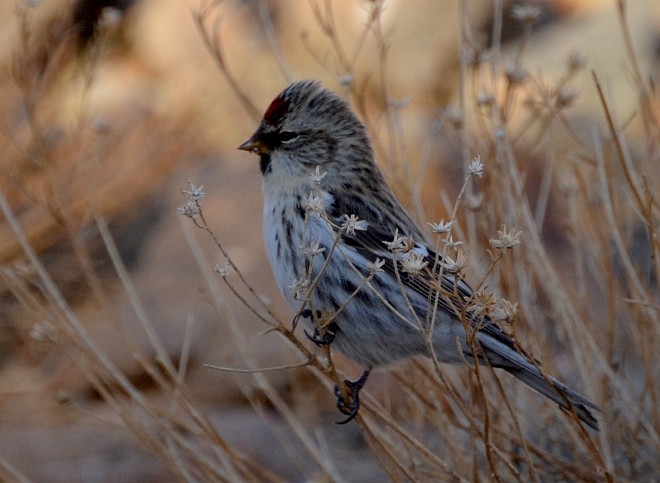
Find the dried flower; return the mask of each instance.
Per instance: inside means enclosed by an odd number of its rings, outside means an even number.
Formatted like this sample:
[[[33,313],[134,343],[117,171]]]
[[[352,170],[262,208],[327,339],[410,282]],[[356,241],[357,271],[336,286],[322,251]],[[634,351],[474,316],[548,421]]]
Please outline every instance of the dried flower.
[[[13,263],[11,270],[15,276],[26,280],[33,276],[36,272],[33,265],[25,260],[21,259]]]
[[[229,261],[226,257],[224,260],[217,263],[215,269],[215,270],[220,276],[224,278],[226,277],[228,273],[230,268],[230,263]]]
[[[542,11],[540,7],[534,5],[528,4],[522,5],[514,5],[511,10],[511,16],[518,21],[524,25],[531,25],[535,23],[541,15]]]
[[[517,312],[518,308],[518,303],[512,303],[505,299],[498,299],[494,308],[491,313],[491,317],[493,320],[505,322],[510,323],[514,318]]]
[[[466,298],[468,305],[466,311],[471,312],[475,315],[488,315],[495,306],[496,300],[495,296],[493,292],[487,292],[483,289],[472,294],[472,296]]]
[[[401,260],[402,268],[403,272],[413,274],[417,274],[426,267],[428,263],[425,258],[427,258],[422,254],[415,254],[413,250],[404,255]]]
[[[427,223],[431,228],[433,233],[437,233],[439,234],[446,233],[450,233],[453,225],[455,221],[449,220],[451,221],[445,222],[443,218],[439,223]]]
[[[383,272],[382,268],[385,264],[385,260],[378,258],[376,258],[376,259],[373,263],[369,264],[369,271],[370,275],[372,275],[376,273]]]
[[[344,87],[350,87],[354,80],[353,76],[349,74],[345,74],[347,75],[340,76],[338,79],[339,83]]]
[[[462,127],[464,121],[463,112],[456,106],[450,106],[445,109],[443,114],[446,120],[456,129],[458,129]]]
[[[484,44],[484,42],[478,39],[476,42],[471,45],[466,46],[463,50],[462,55],[462,60],[468,65],[474,67],[478,67],[482,63],[489,61],[492,57],[492,53],[487,50]]]
[[[203,191],[203,185],[197,187],[190,181],[187,182],[190,184],[190,191],[182,190],[187,200],[191,201],[196,202],[202,199],[206,195]]]
[[[454,259],[446,255],[444,257],[441,261],[441,265],[444,272],[451,274],[458,274],[464,270],[467,265],[467,257],[462,250],[459,249],[456,254],[456,258]]]
[[[201,211],[197,202],[190,200],[181,205],[178,209],[179,214],[190,218],[193,220],[195,220]]]
[[[468,168],[467,172],[468,176],[476,176],[481,177],[486,169],[481,161],[479,154],[471,162]]]
[[[505,128],[501,127],[499,128],[498,128],[493,131],[493,135],[494,139],[500,140],[505,138],[506,134]]]
[[[101,14],[99,18],[98,24],[101,29],[112,29],[117,28],[121,21],[122,21],[123,15],[122,11],[118,8],[110,7],[106,7],[102,9]]]
[[[442,241],[448,249],[455,249],[459,247],[463,243],[460,241],[454,241],[452,236],[450,234],[450,236],[443,240]]]
[[[349,215],[344,215],[345,219],[340,228],[345,231],[348,235],[354,235],[356,230],[359,231],[363,231],[367,230],[368,225],[366,220],[360,220],[356,215],[353,214]]]
[[[512,228],[509,232],[504,224],[501,229],[497,231],[498,239],[493,239],[489,240],[490,245],[497,249],[504,251],[515,246],[520,244],[519,237],[521,233],[520,231],[516,232]]]
[[[304,254],[308,256],[314,257],[315,256],[320,255],[325,252],[326,249],[320,245],[320,240],[316,239],[308,246],[303,245],[301,248]]]
[[[401,99],[392,98],[388,98],[388,103],[391,108],[395,110],[399,110],[403,109],[408,105],[410,104],[411,99],[410,97],[406,97]]]
[[[398,233],[398,229],[395,229],[394,237],[392,241],[382,241],[387,247],[390,250],[394,252],[404,252],[408,250],[408,246],[410,245],[410,241],[409,237],[405,236],[400,236]]]
[[[495,98],[490,94],[486,92],[482,92],[477,96],[476,101],[476,103],[478,107],[482,107],[487,108],[492,106],[495,102]]]
[[[318,196],[311,192],[310,192],[305,202],[305,208],[307,213],[318,214],[323,214],[325,211],[325,206],[323,200]]]
[[[45,321],[36,322],[31,329],[29,334],[31,338],[39,342],[50,341],[56,341],[58,334],[58,330],[50,321],[44,320]]]
[[[323,179],[327,174],[327,172],[323,172],[323,174],[320,170],[320,166],[317,165],[314,172],[310,175],[310,178],[315,184],[320,185]]]
[[[573,195],[579,188],[579,183],[575,176],[574,172],[571,170],[565,169],[557,170],[557,185],[560,190],[568,194]]]
[[[309,280],[305,278],[301,278],[293,281],[293,283],[288,287],[292,292],[294,299],[299,300],[304,300],[307,296],[311,284]]]

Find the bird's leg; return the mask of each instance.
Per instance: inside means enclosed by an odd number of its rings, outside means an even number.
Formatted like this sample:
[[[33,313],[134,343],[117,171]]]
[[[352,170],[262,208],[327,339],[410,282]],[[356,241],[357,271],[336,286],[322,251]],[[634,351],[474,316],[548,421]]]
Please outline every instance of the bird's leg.
[[[305,334],[309,340],[310,340],[315,344],[320,347],[330,345],[334,340],[339,329],[338,325],[335,323],[331,323],[329,326],[323,329],[319,329],[319,327],[316,327],[313,334],[311,335],[305,330]]]
[[[316,324],[313,334],[311,335],[306,331],[304,331],[306,337],[319,347],[330,345],[334,340],[339,329],[339,326],[334,322],[332,322],[326,326],[315,321],[314,313],[308,308],[301,313],[302,318],[311,318],[312,322]],[[317,310],[316,318],[321,318],[321,313]]]
[[[359,393],[365,384],[370,372],[369,370],[365,370],[359,379],[355,381],[344,380],[343,383],[346,389],[345,394],[337,384],[333,390],[337,399],[337,407],[339,411],[348,416],[345,420],[339,422],[336,424],[345,424],[354,419],[360,409]]]

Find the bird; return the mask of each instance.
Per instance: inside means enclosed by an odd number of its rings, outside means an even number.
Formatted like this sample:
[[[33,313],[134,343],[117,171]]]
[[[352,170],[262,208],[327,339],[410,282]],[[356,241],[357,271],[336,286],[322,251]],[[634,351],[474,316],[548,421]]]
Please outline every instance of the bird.
[[[361,365],[365,370],[357,381],[344,380],[344,392],[336,385],[337,408],[348,417],[340,423],[351,421],[359,411],[359,393],[373,369],[416,355],[431,355],[431,348],[439,361],[454,364],[478,363],[502,369],[576,416],[591,429],[598,430],[598,421],[592,411],[601,411],[593,402],[541,371],[537,361],[519,350],[514,340],[490,316],[465,311],[465,304],[475,293],[460,275],[443,271],[443,256],[395,197],[374,159],[373,149],[365,127],[346,101],[313,79],[290,83],[268,106],[255,132],[238,149],[257,154],[262,177],[264,238],[268,258],[279,290],[297,314],[294,321],[301,319],[313,333],[304,332],[317,346],[328,345]],[[469,344],[467,334],[472,332],[477,344]],[[462,313],[468,328],[461,320]]]

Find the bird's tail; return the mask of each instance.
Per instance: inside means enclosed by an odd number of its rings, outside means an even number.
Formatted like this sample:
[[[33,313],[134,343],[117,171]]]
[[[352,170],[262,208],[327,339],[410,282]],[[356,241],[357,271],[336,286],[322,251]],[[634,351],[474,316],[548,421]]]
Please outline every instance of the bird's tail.
[[[488,357],[493,366],[502,368],[533,389],[555,402],[563,409],[569,412],[574,411],[580,420],[594,430],[598,430],[598,422],[590,410],[600,411],[599,407],[586,398],[552,377],[543,375],[537,367],[516,350],[491,337],[479,337]]]
[[[508,372],[527,385],[558,404],[561,408],[570,412],[572,409],[581,421],[594,430],[598,431],[598,422],[590,410],[601,411],[598,407],[588,399],[574,391],[554,378],[542,375],[535,366],[529,364],[529,367],[515,368],[505,368]]]

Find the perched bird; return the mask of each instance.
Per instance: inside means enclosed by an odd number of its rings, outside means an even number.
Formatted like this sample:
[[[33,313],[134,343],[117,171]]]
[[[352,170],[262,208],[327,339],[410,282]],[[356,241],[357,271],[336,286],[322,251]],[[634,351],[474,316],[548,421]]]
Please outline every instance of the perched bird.
[[[436,252],[424,233],[395,198],[374,161],[371,144],[364,127],[346,102],[314,81],[299,81],[290,85],[272,101],[255,133],[238,148],[259,154],[264,196],[264,234],[268,257],[280,290],[290,304],[314,331],[310,338],[319,345],[329,344],[367,369],[358,381],[344,381],[351,396],[335,388],[339,409],[351,420],[359,409],[359,393],[372,368],[418,354],[430,355],[429,340],[439,361],[457,364],[473,360],[473,352],[468,344],[461,314],[477,331],[477,359],[508,372],[565,409],[572,410],[589,427],[597,429],[598,423],[590,410],[599,410],[596,405],[558,381],[541,374],[534,363],[516,349],[514,342],[491,318],[464,310],[474,291],[459,276],[444,272],[441,256]]]

